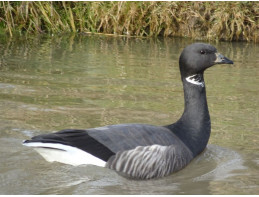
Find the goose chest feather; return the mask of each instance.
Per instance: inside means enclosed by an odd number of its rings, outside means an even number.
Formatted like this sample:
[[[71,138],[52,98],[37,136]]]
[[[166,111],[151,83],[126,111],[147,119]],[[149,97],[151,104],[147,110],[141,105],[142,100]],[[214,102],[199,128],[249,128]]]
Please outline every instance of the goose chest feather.
[[[202,152],[206,148],[210,135],[211,128],[210,117],[206,97],[206,91],[204,79],[204,71],[208,68],[216,64],[233,64],[232,61],[217,52],[216,48],[211,45],[202,43],[195,43],[186,47],[182,52],[179,59],[179,65],[184,93],[184,110],[182,115],[179,120],[172,124],[164,126],[156,126],[144,124],[127,124],[111,125],[103,127],[79,130],[77,129],[68,129],[53,133],[39,135],[23,142],[24,145],[35,148],[47,161],[51,162],[56,161],[74,165],[90,164],[110,168],[127,177],[138,179],[146,179],[163,177],[180,170],[190,163],[192,159]]]

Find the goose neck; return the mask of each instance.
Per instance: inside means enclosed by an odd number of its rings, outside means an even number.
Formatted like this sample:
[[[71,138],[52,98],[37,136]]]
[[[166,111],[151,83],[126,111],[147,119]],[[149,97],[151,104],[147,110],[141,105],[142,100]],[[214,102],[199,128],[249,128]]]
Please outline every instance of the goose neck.
[[[183,83],[184,95],[184,103],[185,101],[184,111],[181,117],[177,122],[173,124],[168,126],[169,129],[180,138],[193,153],[194,156],[198,154],[203,151],[207,144],[209,139],[211,126],[210,123],[210,117],[207,104],[206,95],[205,82],[204,84],[203,76],[194,76],[189,78],[190,80],[195,79],[196,83],[192,83],[186,78],[182,78]]]

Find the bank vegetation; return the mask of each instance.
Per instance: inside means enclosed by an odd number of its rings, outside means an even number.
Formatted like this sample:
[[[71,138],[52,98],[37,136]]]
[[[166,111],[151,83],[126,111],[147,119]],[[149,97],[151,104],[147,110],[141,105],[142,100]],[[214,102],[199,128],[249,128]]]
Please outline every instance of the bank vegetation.
[[[54,34],[66,32],[91,33],[98,33],[129,36],[143,36],[147,37],[158,36],[170,36],[187,37],[202,40],[248,41],[259,42],[258,33],[259,35],[259,2],[124,2],[47,2],[37,1],[25,2],[8,2],[2,1],[0,4],[0,33],[6,33],[12,36],[16,34],[34,34],[43,33]]]

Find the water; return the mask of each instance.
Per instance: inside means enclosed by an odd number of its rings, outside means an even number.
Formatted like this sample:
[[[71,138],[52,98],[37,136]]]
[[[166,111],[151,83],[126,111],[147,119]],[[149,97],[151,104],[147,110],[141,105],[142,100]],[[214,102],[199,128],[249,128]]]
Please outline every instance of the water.
[[[111,170],[94,166],[83,166],[75,167],[58,163],[49,163],[44,160],[32,149],[21,145],[22,141],[36,135],[56,131],[67,128],[75,128],[79,129],[97,127],[111,124],[128,123],[144,123],[156,125],[165,125],[175,121],[180,117],[183,109],[183,95],[178,66],[178,58],[182,49],[193,41],[185,39],[159,39],[119,38],[102,36],[72,35],[60,36],[22,37],[10,39],[4,37],[0,39],[0,161],[0,194],[259,194],[259,148],[258,89],[259,85],[258,60],[259,49],[258,44],[239,42],[225,43],[227,42],[211,43],[217,47],[220,52],[234,61],[235,65],[218,65],[206,71],[205,78],[207,89],[207,96],[212,122],[212,133],[207,149],[183,170],[167,177],[160,179],[145,181],[138,181],[126,179]]]

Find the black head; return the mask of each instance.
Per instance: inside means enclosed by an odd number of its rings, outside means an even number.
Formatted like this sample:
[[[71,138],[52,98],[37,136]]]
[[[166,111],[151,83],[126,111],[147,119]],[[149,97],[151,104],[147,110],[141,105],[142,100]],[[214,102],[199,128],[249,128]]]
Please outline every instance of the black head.
[[[217,49],[213,46],[208,44],[202,43],[195,43],[186,47],[181,53],[179,61],[180,69],[182,77],[186,77],[197,74],[203,74],[204,70],[216,64],[233,64],[233,62],[217,52]]]

